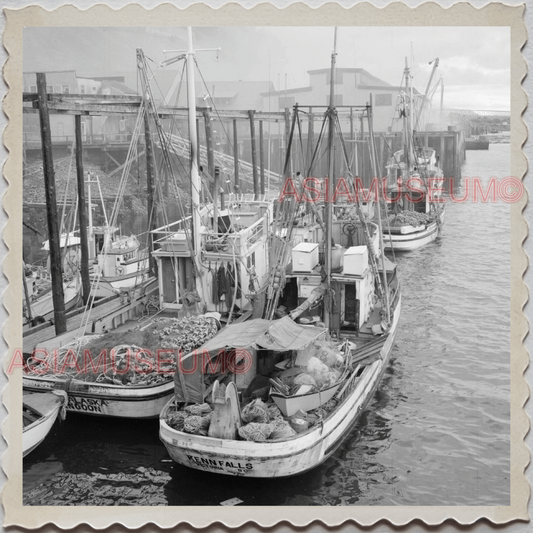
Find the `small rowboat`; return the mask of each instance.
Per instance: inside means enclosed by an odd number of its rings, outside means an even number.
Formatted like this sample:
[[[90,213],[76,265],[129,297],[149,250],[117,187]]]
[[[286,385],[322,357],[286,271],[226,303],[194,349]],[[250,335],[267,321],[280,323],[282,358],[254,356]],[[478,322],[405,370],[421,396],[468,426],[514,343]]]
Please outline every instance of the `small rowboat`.
[[[37,447],[46,437],[50,431],[61,409],[65,406],[67,398],[66,393],[58,391],[47,393],[24,393],[23,398],[23,458]]]

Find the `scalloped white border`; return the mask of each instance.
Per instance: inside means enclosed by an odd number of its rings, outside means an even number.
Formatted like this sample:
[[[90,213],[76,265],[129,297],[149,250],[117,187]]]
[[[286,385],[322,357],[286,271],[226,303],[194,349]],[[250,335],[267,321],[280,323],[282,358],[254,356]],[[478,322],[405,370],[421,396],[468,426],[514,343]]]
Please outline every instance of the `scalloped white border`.
[[[494,4],[479,9],[463,2],[446,9],[432,2],[413,9],[402,3],[392,3],[381,10],[365,2],[348,9],[332,3],[313,9],[303,4],[293,4],[283,10],[265,3],[248,10],[236,4],[229,4],[214,10],[208,6],[196,4],[185,10],[166,4],[147,10],[138,5],[129,5],[118,11],[101,4],[84,11],[70,5],[49,12],[37,6],[5,11],[7,22],[3,40],[10,57],[4,67],[4,75],[9,88],[3,107],[10,121],[4,133],[4,143],[10,154],[3,173],[10,184],[2,203],[9,217],[3,236],[9,251],[3,265],[4,272],[10,281],[4,296],[4,304],[11,316],[2,331],[11,351],[21,343],[21,323],[15,317],[21,316],[21,283],[20,279],[22,188],[17,180],[21,174],[21,46],[22,26],[35,25],[60,26],[84,26],[255,25],[342,25],[351,20],[360,25],[423,25],[428,20],[433,25],[511,25],[512,61],[512,175],[523,177],[528,165],[521,148],[527,137],[525,124],[521,117],[528,99],[520,84],[526,73],[526,64],[520,52],[527,36],[522,18],[523,8]],[[523,280],[528,259],[521,245],[529,232],[522,211],[528,202],[526,197],[512,207],[511,233],[512,323],[511,329],[512,371],[511,421],[512,425],[511,506],[504,507],[278,507],[275,517],[268,507],[168,507],[164,508],[100,507],[23,507],[21,503],[22,488],[20,447],[21,443],[21,397],[20,374],[11,375],[3,400],[10,414],[3,427],[3,433],[10,446],[3,459],[3,467],[9,479],[2,495],[6,524],[32,528],[51,523],[63,528],[85,523],[99,529],[117,523],[133,529],[149,523],[169,528],[180,523],[201,528],[217,522],[234,528],[250,521],[266,528],[286,520],[300,528],[318,520],[329,526],[338,525],[350,520],[362,525],[370,525],[384,519],[397,526],[417,519],[429,524],[439,524],[451,518],[465,525],[484,517],[496,524],[518,519],[526,521],[529,486],[523,473],[530,456],[523,439],[530,423],[522,407],[530,394],[523,375],[529,359],[522,342],[529,328],[522,310],[529,296]]]

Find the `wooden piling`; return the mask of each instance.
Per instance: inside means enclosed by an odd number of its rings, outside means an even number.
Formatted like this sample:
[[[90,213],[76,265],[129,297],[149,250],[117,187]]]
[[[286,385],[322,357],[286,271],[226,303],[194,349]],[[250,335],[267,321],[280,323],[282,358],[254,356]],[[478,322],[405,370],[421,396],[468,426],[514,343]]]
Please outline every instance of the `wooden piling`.
[[[154,183],[155,181],[155,176],[153,160],[153,149],[148,110],[147,108],[144,116],[145,138],[146,162],[147,196],[148,226],[148,233],[149,269],[152,275],[156,275],[156,264],[155,259],[152,254],[154,247],[152,230],[156,229],[156,218],[155,189]]]
[[[255,127],[254,110],[248,111],[250,123],[251,147],[252,162],[253,176],[253,185],[254,199],[258,199],[259,189],[258,177],[257,166],[257,155],[255,133]]]
[[[81,126],[81,115],[75,115],[75,146],[76,160],[77,180],[78,202],[78,215],[80,235],[81,261],[80,272],[81,272],[83,304],[86,305],[89,298],[91,284],[89,274],[89,258],[86,209],[85,204],[85,184],[83,166],[83,152]]]
[[[308,127],[307,150],[307,168],[303,168],[304,174],[304,178],[309,177],[307,175],[310,170],[311,161],[313,156],[314,146],[314,116],[312,112],[312,107],[309,107],[308,120]]]
[[[291,121],[290,112],[289,108],[285,108],[285,113],[284,117],[285,121],[285,149],[287,150],[288,145],[290,136],[291,128]],[[292,175],[292,169],[291,160],[289,157],[287,168],[287,175],[290,176]],[[285,154],[281,154],[281,164],[280,166],[283,173],[283,161],[286,159]]]
[[[236,194],[240,192],[239,165],[239,157],[238,136],[237,123],[237,119],[233,119],[233,144],[234,166],[234,188]]]
[[[263,124],[263,120],[259,120],[259,154],[260,176],[260,189],[261,195],[265,196],[265,172],[264,149],[264,141]]]
[[[46,75],[42,73],[36,73],[42,148],[43,168],[49,242],[52,288],[52,296],[54,308],[54,320],[56,336],[66,332],[66,324],[62,264],[60,246],[60,240],[57,217],[57,211],[55,181],[50,123],[46,89]]]

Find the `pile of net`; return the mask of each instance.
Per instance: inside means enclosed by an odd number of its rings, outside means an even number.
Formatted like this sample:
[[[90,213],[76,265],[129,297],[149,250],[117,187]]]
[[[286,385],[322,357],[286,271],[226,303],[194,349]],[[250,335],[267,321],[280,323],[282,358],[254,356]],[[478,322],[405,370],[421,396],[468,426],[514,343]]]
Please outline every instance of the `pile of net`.
[[[237,431],[242,440],[261,442],[277,440],[284,440],[293,436],[296,432],[287,421],[283,419],[281,412],[275,404],[265,404],[261,399],[256,399],[242,409],[241,416],[243,425]],[[185,406],[182,410],[169,413],[165,420],[170,427],[176,430],[192,434],[207,435],[212,417],[212,409],[208,403]]]
[[[198,316],[179,319],[167,318],[156,319],[145,330],[136,329],[123,332],[84,336],[61,348],[47,353],[35,353],[27,362],[25,369],[26,375],[53,377],[60,379],[69,378],[89,382],[127,386],[149,386],[171,380],[176,369],[176,360],[178,353],[186,354],[199,347],[216,335],[218,328],[214,318]]]
[[[393,214],[389,215],[388,220],[389,226],[394,227],[398,227],[407,225],[415,227],[419,226],[423,226],[431,222],[431,217],[429,214],[416,212],[417,211],[403,211],[397,214]]]
[[[256,399],[244,407],[241,413],[241,417],[244,425],[238,429],[239,436],[244,440],[259,442],[278,440],[284,440],[297,434],[287,421],[284,420],[280,411],[277,406],[273,404],[267,405],[260,399]]]
[[[295,375],[294,372],[289,372],[289,377],[285,378],[282,372],[281,379],[293,392],[297,392],[300,387],[304,385],[313,387],[308,392],[318,391],[333,385],[339,381],[343,375],[344,363],[344,354],[336,345],[333,341],[323,340],[319,340],[298,352],[295,364],[303,369],[300,373]]]
[[[195,434],[206,436],[211,422],[212,414],[212,408],[206,403],[186,406],[183,410],[174,412],[169,414],[166,419],[166,423],[172,428],[186,433]]]

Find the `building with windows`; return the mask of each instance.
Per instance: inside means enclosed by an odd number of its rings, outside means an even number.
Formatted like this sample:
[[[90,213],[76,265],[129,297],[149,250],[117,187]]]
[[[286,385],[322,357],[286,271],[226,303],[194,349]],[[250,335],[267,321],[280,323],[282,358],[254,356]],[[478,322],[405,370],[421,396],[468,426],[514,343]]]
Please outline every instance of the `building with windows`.
[[[47,93],[63,94],[120,95],[133,95],[138,94],[124,84],[124,77],[120,76],[108,77],[86,77],[78,76],[75,70],[46,71]],[[82,116],[81,123],[83,142],[89,144],[100,144],[108,142],[128,142],[131,137],[132,122],[135,118],[123,116]],[[55,146],[61,145],[70,146],[74,139],[74,117],[66,114],[57,114],[51,113],[50,118],[52,141]],[[38,113],[25,113],[23,117],[23,132],[24,146],[26,150],[40,149],[41,143]],[[37,93],[36,72],[23,72],[23,92]],[[31,102],[24,105],[31,106]]]
[[[402,128],[401,122],[397,120],[399,114],[395,111],[401,87],[392,85],[374,76],[364,69],[360,68],[337,68],[335,78],[335,93],[334,102],[336,106],[347,106],[364,105],[372,99],[374,107],[374,128],[375,132],[398,131]],[[304,107],[325,106],[329,104],[330,96],[331,68],[309,70],[310,86],[263,93],[263,110],[279,111],[287,108],[291,108],[296,104]],[[414,89],[413,93],[421,98],[424,96]]]

